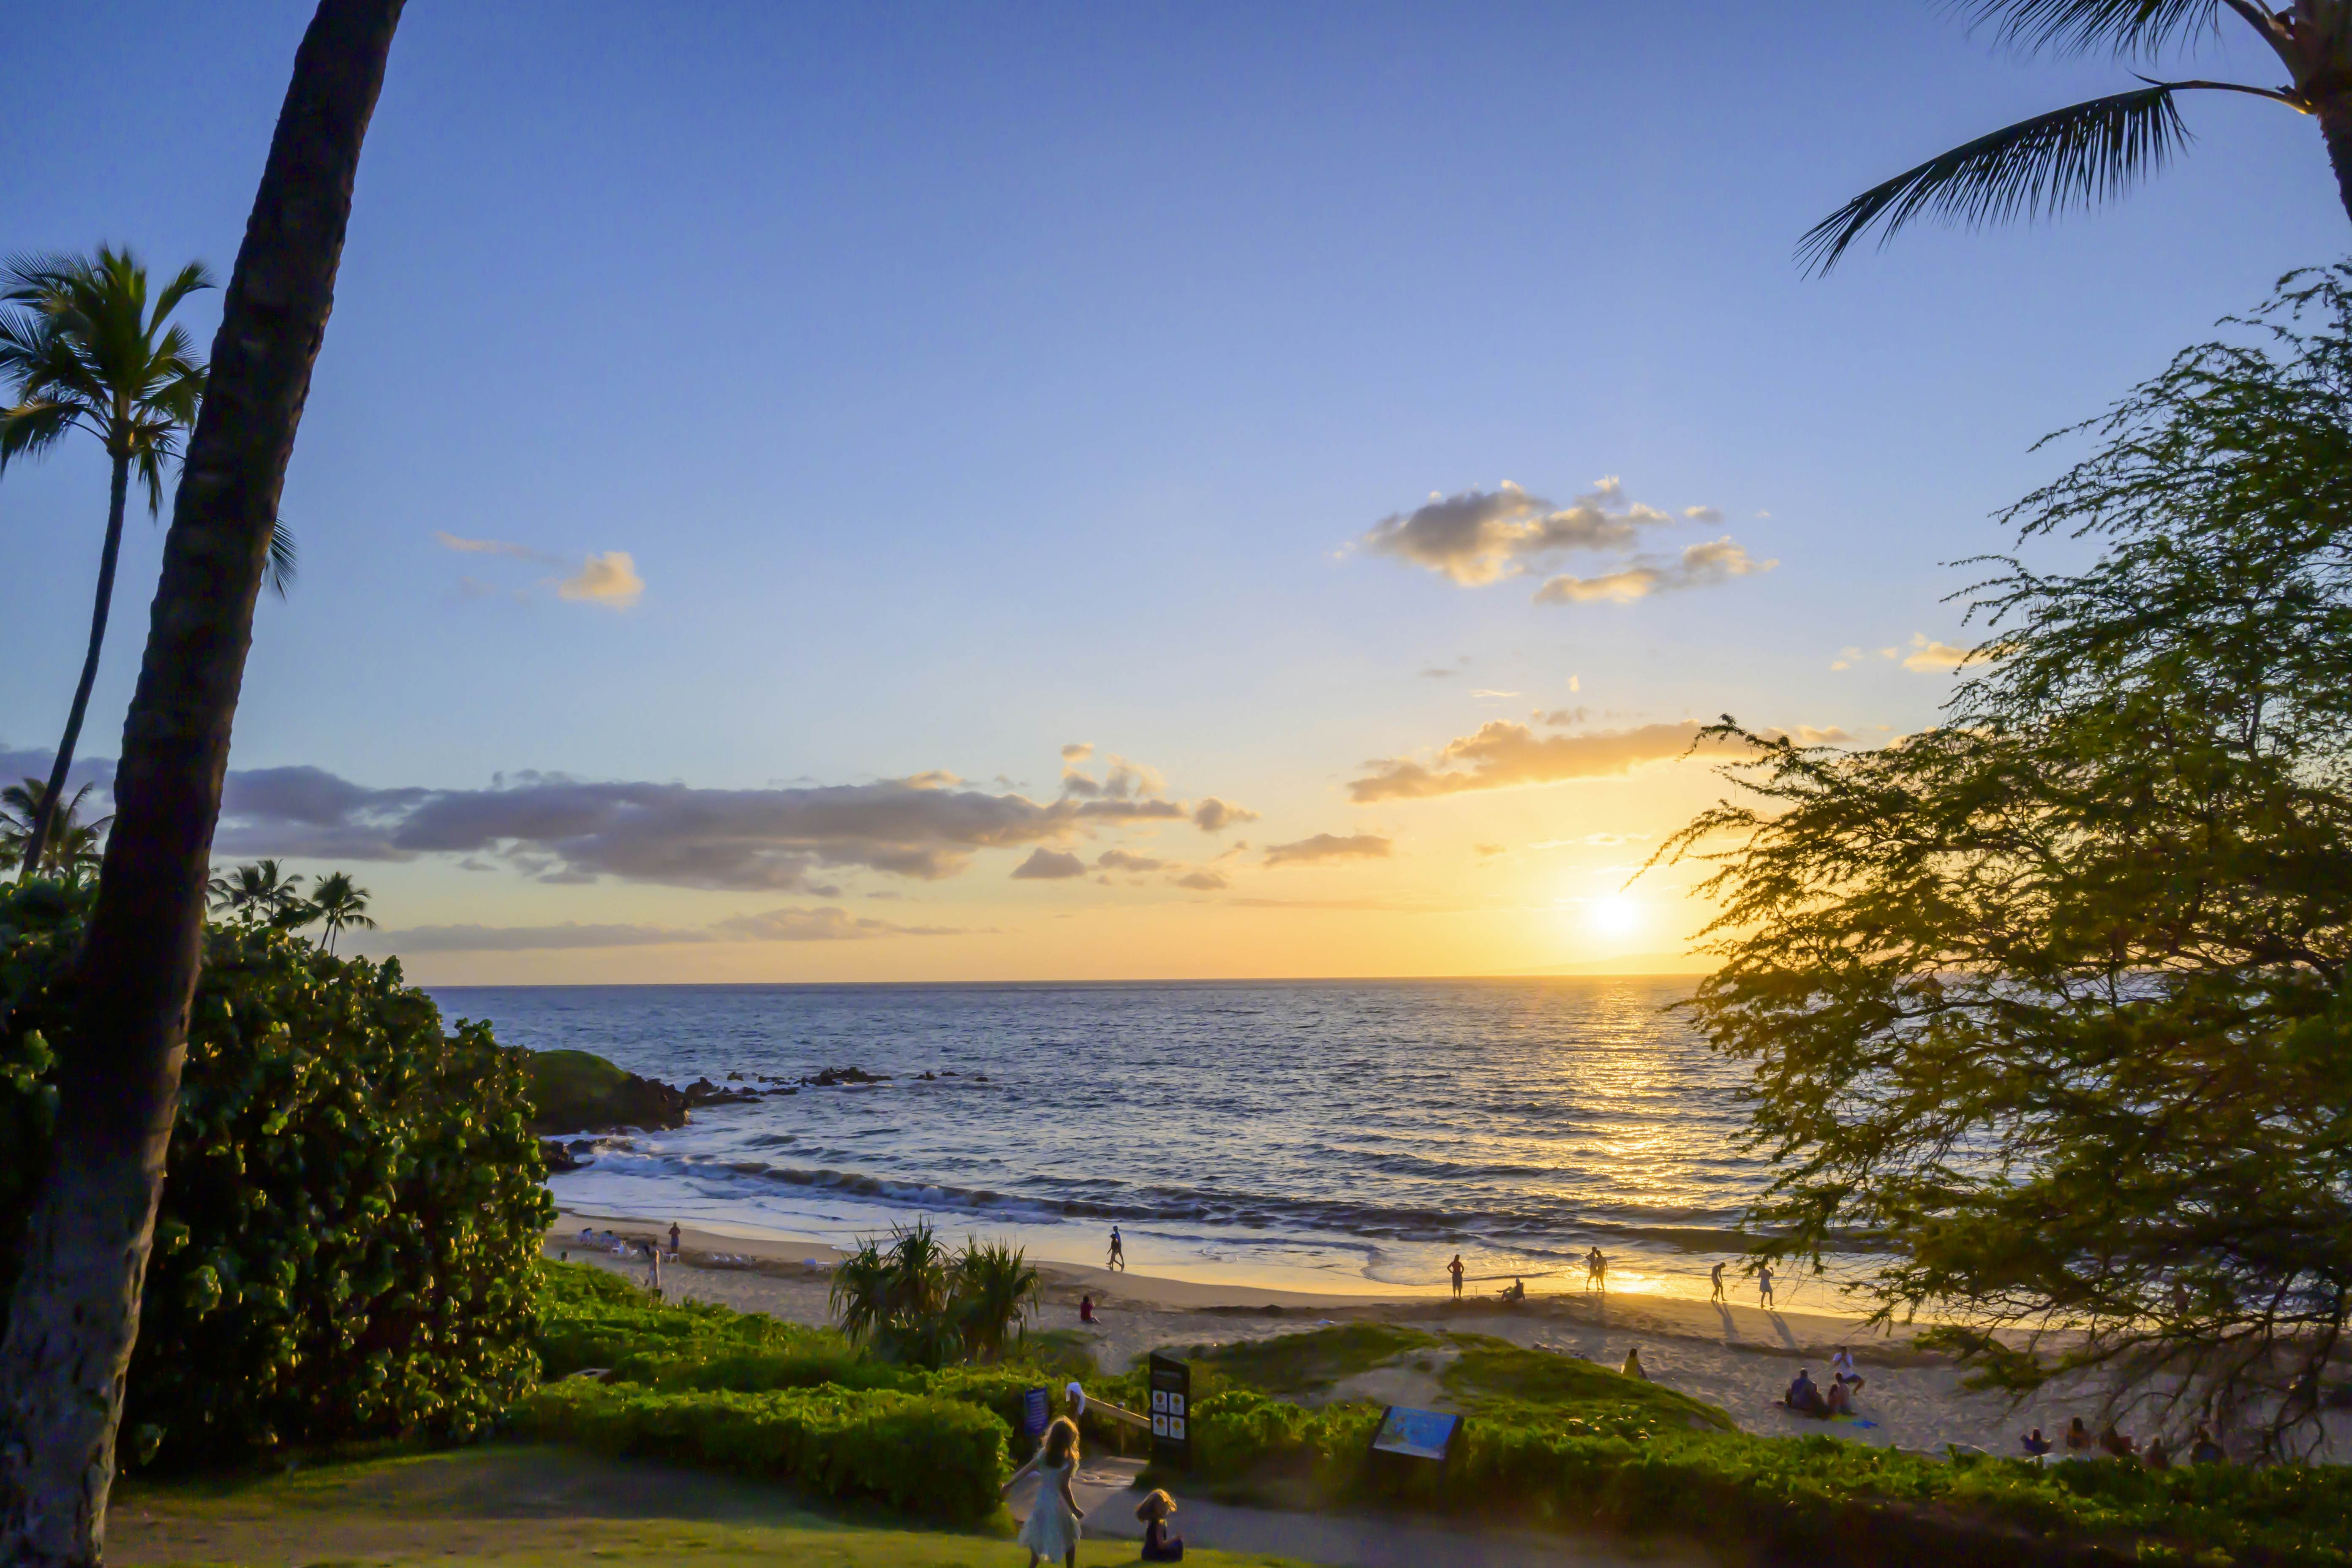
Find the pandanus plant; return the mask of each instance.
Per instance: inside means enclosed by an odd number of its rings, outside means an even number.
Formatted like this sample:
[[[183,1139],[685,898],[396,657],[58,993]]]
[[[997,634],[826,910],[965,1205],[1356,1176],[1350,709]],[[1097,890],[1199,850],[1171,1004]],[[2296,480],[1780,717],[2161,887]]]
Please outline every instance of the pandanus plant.
[[[961,1252],[950,1254],[927,1223],[895,1229],[888,1244],[869,1237],[835,1269],[830,1301],[844,1335],[885,1359],[935,1368],[957,1354],[974,1359],[1001,1356],[1037,1301],[1041,1281],[1022,1249],[1006,1243],[968,1241]]]
[[[2048,215],[2116,197],[2179,153],[2190,138],[2176,101],[2182,94],[2215,91],[2257,97],[2314,118],[2321,132],[2346,212],[2352,216],[2352,0],[2296,0],[2277,6],[2256,0],[1958,0],[1954,7],[1991,26],[1999,39],[2031,52],[2110,51],[2120,57],[2149,57],[2200,33],[2220,33],[2231,18],[2253,32],[2284,68],[2288,80],[2274,86],[2198,79],[2159,79],[2141,76],[2137,89],[2048,111],[1954,148],[1864,193],[1811,229],[1799,242],[1799,258],[1811,271],[1826,272],[1874,225],[1882,245],[1912,219],[1927,215],[1973,225]]]

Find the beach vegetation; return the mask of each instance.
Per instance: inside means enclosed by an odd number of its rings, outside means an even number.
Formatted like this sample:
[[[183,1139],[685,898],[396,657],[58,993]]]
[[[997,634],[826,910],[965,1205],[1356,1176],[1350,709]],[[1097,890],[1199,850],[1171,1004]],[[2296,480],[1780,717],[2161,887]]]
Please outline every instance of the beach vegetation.
[[[128,1387],[123,1449],[135,1463],[218,1463],[299,1445],[478,1436],[534,1384],[538,1241],[551,1216],[519,1060],[479,1023],[446,1028],[432,998],[404,984],[397,963],[339,959],[265,923],[209,927]],[[0,1300],[20,1268],[25,1220],[48,1159],[60,1061],[77,1048],[78,956],[92,892],[39,881],[0,890]]]
[[[830,1300],[845,1336],[882,1359],[936,1369],[959,1357],[1000,1358],[1034,1312],[1041,1294],[1041,1279],[1021,1248],[1001,1242],[968,1238],[962,1249],[950,1251],[925,1221],[895,1229],[887,1243],[869,1237],[835,1268]]]
[[[95,875],[110,816],[86,820],[81,812],[95,785],[85,784],[57,807],[40,853],[44,865],[26,873],[76,884]],[[44,780],[26,778],[0,789],[0,871],[20,867],[29,848],[48,786]]]
[[[2156,79],[2135,71],[2140,86],[2042,113],[1957,146],[1860,195],[1809,231],[1799,243],[1800,258],[1824,272],[1874,226],[1884,242],[1916,217],[1975,224],[2039,217],[2117,197],[2184,150],[2191,139],[2176,100],[2183,94],[2214,91],[2270,101],[2315,119],[2335,174],[2341,205],[2352,215],[2352,6],[2344,0],[2299,0],[2277,6],[2246,0],[1955,0],[1951,8],[1989,27],[2000,42],[2026,52],[2070,55],[2098,49],[2124,58],[2147,58],[2221,30],[2224,13],[2251,30],[2288,74],[2284,87],[2193,79]]]
[[[1754,748],[1727,771],[1745,795],[1702,816],[1664,853],[1709,859],[1720,915],[1702,940],[1720,963],[1688,1005],[1717,1048],[1750,1065],[1751,1142],[1778,1169],[1753,1216],[1762,1257],[1812,1260],[1867,1237],[1899,1245],[1893,1263],[1858,1284],[1880,1321],[1934,1315],[1931,1340],[1967,1354],[1979,1381],[2020,1392],[2077,1373],[2173,1436],[2202,1420],[2273,1457],[2314,1442],[2352,1300],[2352,266],[2297,275],[2229,339],[2192,348],[2076,435],[2095,449],[2005,514],[2024,539],[2082,539],[2101,551],[2084,569],[2050,573],[2001,558],[1973,596],[1987,630],[1940,725],[1875,749],[1810,748],[1720,727]]]
[[[346,930],[375,930],[378,923],[367,914],[371,894],[366,889],[358,886],[349,871],[334,871],[320,877],[309,901],[309,909],[322,929],[324,948],[332,954],[339,936]]]

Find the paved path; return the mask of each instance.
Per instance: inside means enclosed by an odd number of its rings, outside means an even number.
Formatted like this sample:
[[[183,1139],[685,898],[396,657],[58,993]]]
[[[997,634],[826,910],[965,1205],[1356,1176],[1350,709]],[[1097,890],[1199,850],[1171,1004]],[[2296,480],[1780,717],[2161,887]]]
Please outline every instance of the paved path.
[[[1176,1527],[1189,1546],[1285,1556],[1322,1568],[1711,1568],[1711,1559],[1691,1548],[1645,1542],[1630,1550],[1612,1541],[1513,1530],[1474,1531],[1382,1516],[1286,1512],[1185,1500],[1179,1492]],[[1075,1489],[1088,1537],[1137,1539],[1142,1532],[1133,1512],[1140,1495],[1131,1489],[1140,1460],[1107,1458],[1083,1463]],[[1026,1517],[1030,1486],[1025,1481],[1012,1499],[1017,1514]]]

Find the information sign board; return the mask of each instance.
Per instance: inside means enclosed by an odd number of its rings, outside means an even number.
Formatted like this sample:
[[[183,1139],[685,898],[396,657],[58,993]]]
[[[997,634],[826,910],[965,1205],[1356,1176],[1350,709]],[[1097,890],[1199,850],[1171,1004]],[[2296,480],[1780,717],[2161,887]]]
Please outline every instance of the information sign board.
[[[1458,1414],[1391,1406],[1387,1408],[1370,1447],[1376,1452],[1444,1462],[1462,1420]]]
[[[1149,1362],[1150,1409],[1152,1435],[1152,1458],[1156,1465],[1171,1465],[1189,1470],[1192,1463],[1189,1363],[1154,1352]]]

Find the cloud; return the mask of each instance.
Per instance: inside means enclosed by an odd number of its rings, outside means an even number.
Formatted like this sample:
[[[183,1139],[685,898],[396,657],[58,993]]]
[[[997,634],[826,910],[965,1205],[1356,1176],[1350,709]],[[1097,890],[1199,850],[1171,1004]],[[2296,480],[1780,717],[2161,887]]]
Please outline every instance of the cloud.
[[[1060,755],[1066,763],[1086,760],[1091,756],[1095,746],[1090,742],[1073,742],[1063,745],[1060,749]]]
[[[565,565],[562,558],[518,543],[506,541],[468,539],[436,530],[433,537],[446,548],[458,552],[497,554],[543,565]]]
[[[1818,746],[1846,745],[1852,743],[1853,738],[1840,727],[1834,726],[1821,728],[1800,724],[1795,732],[1795,738],[1800,745],[1808,747]]]
[[[1841,649],[1839,658],[1832,662],[1829,668],[1833,671],[1843,671],[1851,668],[1863,656],[1862,651],[1859,647],[1848,647]]]
[[[1689,721],[1574,735],[1539,737],[1527,725],[1494,720],[1471,735],[1451,741],[1439,752],[1435,766],[1402,757],[1369,763],[1371,773],[1349,783],[1349,798],[1360,805],[1622,774],[1640,765],[1681,756],[1697,737],[1700,726]]]
[[[638,602],[646,586],[635,569],[630,552],[614,551],[591,554],[577,574],[556,584],[559,595],[563,599],[593,604],[614,609],[627,609]]]
[[[1526,559],[1569,550],[1617,550],[1633,548],[1643,528],[1671,522],[1668,514],[1623,499],[1622,483],[1613,477],[1598,481],[1593,489],[1563,509],[1506,480],[1494,493],[1472,489],[1449,498],[1436,498],[1410,513],[1392,514],[1377,524],[1359,541],[1365,549],[1437,572],[1463,585],[1479,585],[1525,570]]]
[[[1913,651],[1900,660],[1905,668],[1916,672],[1928,673],[1953,672],[1971,663],[1982,662],[1987,656],[1978,651],[1938,641],[1932,641],[1923,635],[1915,634],[1911,643]],[[1887,658],[1895,657],[1896,650],[1884,650]]]
[[[1210,795],[1202,799],[1192,813],[1192,820],[1202,832],[1215,833],[1232,825],[1257,820],[1260,814]]]
[[[1567,727],[1585,722],[1590,716],[1590,710],[1580,706],[1573,709],[1558,709],[1539,715],[1540,721],[1549,727]]]
[[[1097,867],[1108,869],[1148,872],[1162,868],[1166,865],[1166,861],[1133,853],[1122,848],[1112,848],[1102,853],[1097,859]]]
[[[1207,891],[1222,890],[1230,885],[1224,875],[1213,869],[1201,868],[1172,879],[1174,885],[1191,889]]]
[[[1485,843],[1478,843],[1473,845],[1474,852],[1482,858],[1489,858],[1507,853],[1507,847],[1501,844]]]
[[[1693,506],[1684,509],[1682,515],[1687,521],[1703,525],[1711,526],[1721,523],[1725,516],[1720,509],[1710,506]]]
[[[1013,879],[1062,879],[1084,876],[1086,869],[1084,863],[1074,854],[1051,850],[1040,846],[1011,875]]]
[[[961,928],[909,926],[867,918],[853,917],[835,906],[780,909],[730,918],[698,927],[667,927],[649,924],[564,922],[544,926],[498,927],[477,924],[432,925],[354,934],[368,950],[404,952],[498,952],[613,948],[730,942],[802,942],[964,934]]]
[[[1458,669],[1443,668],[1429,668],[1419,672],[1422,679],[1449,679],[1455,678],[1462,672]]]
[[[944,772],[855,785],[724,790],[638,782],[597,783],[530,773],[501,778],[491,789],[370,788],[312,766],[234,772],[227,778],[216,848],[224,858],[268,855],[356,860],[404,860],[433,854],[493,858],[527,875],[563,883],[610,876],[625,880],[716,889],[823,892],[823,868],[856,866],[928,881],[958,875],[981,850],[1063,844],[1102,827],[1183,819],[1195,814],[1181,802],[1142,797],[1038,801],[956,786]]]
[[[1387,858],[1391,854],[1392,839],[1370,834],[1357,834],[1344,837],[1325,833],[1302,840],[1268,847],[1264,863],[1268,866],[1296,865],[1362,858]]]
[[[1770,571],[1779,565],[1778,560],[1757,561],[1727,534],[1720,539],[1689,545],[1676,558],[1664,562],[1645,560],[1613,573],[1588,578],[1564,574],[1547,579],[1533,595],[1535,603],[1581,603],[1601,600],[1624,604],[1656,594],[1718,584],[1733,578]]]

